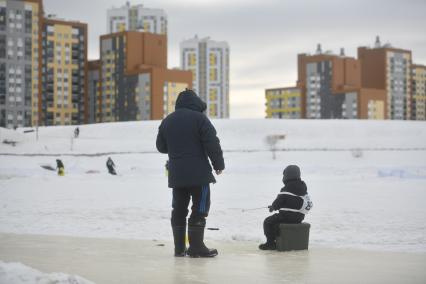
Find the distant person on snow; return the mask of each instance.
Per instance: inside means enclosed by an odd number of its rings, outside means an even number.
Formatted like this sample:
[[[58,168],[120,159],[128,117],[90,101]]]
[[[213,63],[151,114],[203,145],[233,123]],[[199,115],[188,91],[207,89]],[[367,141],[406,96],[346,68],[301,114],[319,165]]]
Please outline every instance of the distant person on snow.
[[[113,161],[109,156],[106,163],[107,169],[108,167],[108,172],[113,175],[116,175],[117,174],[115,170],[115,165]]]
[[[264,250],[276,250],[276,238],[279,233],[279,223],[286,223],[295,224],[300,223],[304,220],[305,214],[307,214],[313,205],[307,192],[307,187],[304,181],[301,180],[301,175],[299,167],[295,165],[290,165],[284,169],[283,176],[283,182],[285,186],[283,187],[277,197],[272,204],[273,205],[268,206],[270,212],[277,210],[280,212],[266,218],[263,225],[264,229],[264,233],[267,239],[266,243],[259,245],[259,249]]]
[[[56,160],[57,165],[58,175],[60,176],[64,176],[64,166],[63,162],[59,159]]]
[[[171,113],[162,121],[157,135],[156,146],[159,152],[168,154],[169,162],[168,186],[173,189],[173,195],[171,221],[173,232],[176,258],[187,254],[191,257],[213,257],[218,254],[217,250],[207,248],[204,243],[204,232],[210,205],[210,183],[214,183],[215,179],[212,173],[212,168],[209,162],[209,158],[217,175],[221,174],[225,167],[222,150],[214,126],[203,112],[206,110],[206,104],[191,90],[187,89],[180,93],[176,101],[175,112]],[[188,212],[188,206],[192,197],[191,215],[188,220],[188,228],[189,248],[185,251],[186,219]]]
[[[79,127],[76,127],[74,131],[74,137],[77,138],[78,138],[79,134]]]

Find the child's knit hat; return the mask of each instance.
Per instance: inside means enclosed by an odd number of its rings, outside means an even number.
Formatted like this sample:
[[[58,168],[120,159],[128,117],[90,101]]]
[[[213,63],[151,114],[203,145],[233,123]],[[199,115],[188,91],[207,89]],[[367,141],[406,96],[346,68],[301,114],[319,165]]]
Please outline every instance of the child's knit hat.
[[[300,169],[298,166],[294,165],[290,165],[286,167],[283,172],[284,177],[283,178],[283,182],[287,182],[285,181],[296,179],[300,179],[301,174]]]

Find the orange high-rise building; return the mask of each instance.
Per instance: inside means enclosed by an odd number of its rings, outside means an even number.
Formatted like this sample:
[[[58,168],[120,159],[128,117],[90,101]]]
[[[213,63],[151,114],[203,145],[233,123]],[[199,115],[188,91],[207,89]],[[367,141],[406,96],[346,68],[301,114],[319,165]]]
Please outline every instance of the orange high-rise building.
[[[332,118],[359,118],[359,107],[360,75],[360,64],[357,59],[345,56],[342,51],[342,55],[334,55],[329,52],[323,53],[319,44],[315,55],[298,54],[298,78],[297,85],[301,90],[302,97],[301,101],[302,117],[313,119]]]
[[[389,119],[411,119],[411,99],[412,101],[411,75],[412,53],[408,50],[394,48],[387,44],[382,46],[377,36],[374,48],[358,47],[358,58],[361,63],[361,82],[362,88],[381,90],[385,92],[384,104],[385,110],[384,118]]]
[[[390,47],[389,43],[382,46],[377,36],[374,48],[358,47],[358,59],[345,56],[342,48],[340,56],[333,54],[329,51],[322,52],[319,44],[315,55],[298,54],[298,77],[297,86],[300,90],[301,96],[300,103],[301,117],[314,119],[329,118],[391,119],[403,119],[426,120],[426,66],[412,64],[412,51]],[[279,106],[283,109],[273,110],[283,114],[291,109]],[[267,117],[271,117],[269,103],[274,104],[267,99]],[[265,91],[274,92],[282,88],[277,88]],[[287,117],[279,114],[278,117]]]
[[[174,102],[173,108],[169,107],[170,101],[174,101],[179,93],[192,85],[192,75],[190,71],[172,70],[167,69],[167,36],[149,33],[129,31],[103,35],[100,39],[100,83],[96,109],[96,121],[103,122],[161,119],[166,115],[174,110]]]

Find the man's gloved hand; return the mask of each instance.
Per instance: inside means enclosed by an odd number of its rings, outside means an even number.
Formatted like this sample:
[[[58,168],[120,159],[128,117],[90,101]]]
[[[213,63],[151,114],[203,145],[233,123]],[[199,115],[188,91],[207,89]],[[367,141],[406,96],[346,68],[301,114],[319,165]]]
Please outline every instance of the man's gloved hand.
[[[271,204],[270,206],[269,204],[268,209],[269,207],[269,212],[273,212],[274,210]]]

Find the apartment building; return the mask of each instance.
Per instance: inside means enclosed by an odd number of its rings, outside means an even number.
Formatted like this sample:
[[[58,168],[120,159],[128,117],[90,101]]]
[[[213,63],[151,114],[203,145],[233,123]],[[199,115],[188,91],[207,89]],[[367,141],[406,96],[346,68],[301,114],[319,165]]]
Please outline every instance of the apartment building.
[[[392,47],[388,44],[382,45],[379,38],[377,37],[374,47],[358,47],[358,58],[361,63],[361,82],[362,88],[382,89],[386,91],[386,107],[385,118],[390,119],[397,119],[402,120],[407,119],[411,119],[411,108],[412,88],[411,84],[412,60],[412,51]]]
[[[110,34],[101,36],[100,41],[100,85],[95,117],[97,122],[129,121],[138,120],[161,119],[174,110],[174,103],[172,109],[172,103],[176,98],[179,92],[192,87],[191,72],[167,69],[167,37],[163,35],[131,31]]]
[[[42,40],[43,50],[41,64],[42,62],[42,87],[40,125],[72,125],[86,123],[88,118],[87,74],[87,25],[79,22],[74,22],[51,18],[45,18],[42,24]]]
[[[127,31],[138,31],[159,34],[167,34],[167,14],[161,9],[157,9],[147,8],[142,5],[131,5],[127,1],[126,4],[121,7],[108,9],[107,16],[107,33],[113,33]]]
[[[302,98],[300,89],[296,87],[288,87],[284,88],[265,89],[266,107],[266,118],[276,118],[297,119],[302,118],[302,114],[301,101]]]
[[[413,120],[426,120],[426,66],[422,65],[412,65],[411,70],[412,84],[411,82],[412,90],[412,106],[411,115]]]
[[[88,80],[88,122],[90,124],[99,122],[101,121],[97,119],[96,114],[98,113],[98,109],[100,104],[100,88],[101,84],[100,80],[101,78],[100,76],[101,64],[100,60],[93,60],[88,62],[88,74],[87,72]]]
[[[352,119],[359,118],[359,98],[358,100],[360,85],[360,64],[357,59],[345,56],[342,49],[340,55],[336,55],[329,52],[322,52],[319,44],[315,55],[298,54],[298,77],[297,86],[301,89],[302,95],[302,101],[301,106],[303,117],[311,119],[343,118],[348,119]]]
[[[43,9],[41,0],[0,0],[0,127],[5,127],[10,128],[37,125],[40,111],[40,103],[39,99],[41,92],[41,74],[40,70],[41,62],[41,26]]]
[[[180,47],[180,57],[182,69],[191,71],[193,79],[193,89],[207,105],[207,115],[211,118],[229,118],[229,46],[227,42],[221,41],[214,41],[209,38],[198,38],[196,35],[194,38],[181,42]]]

